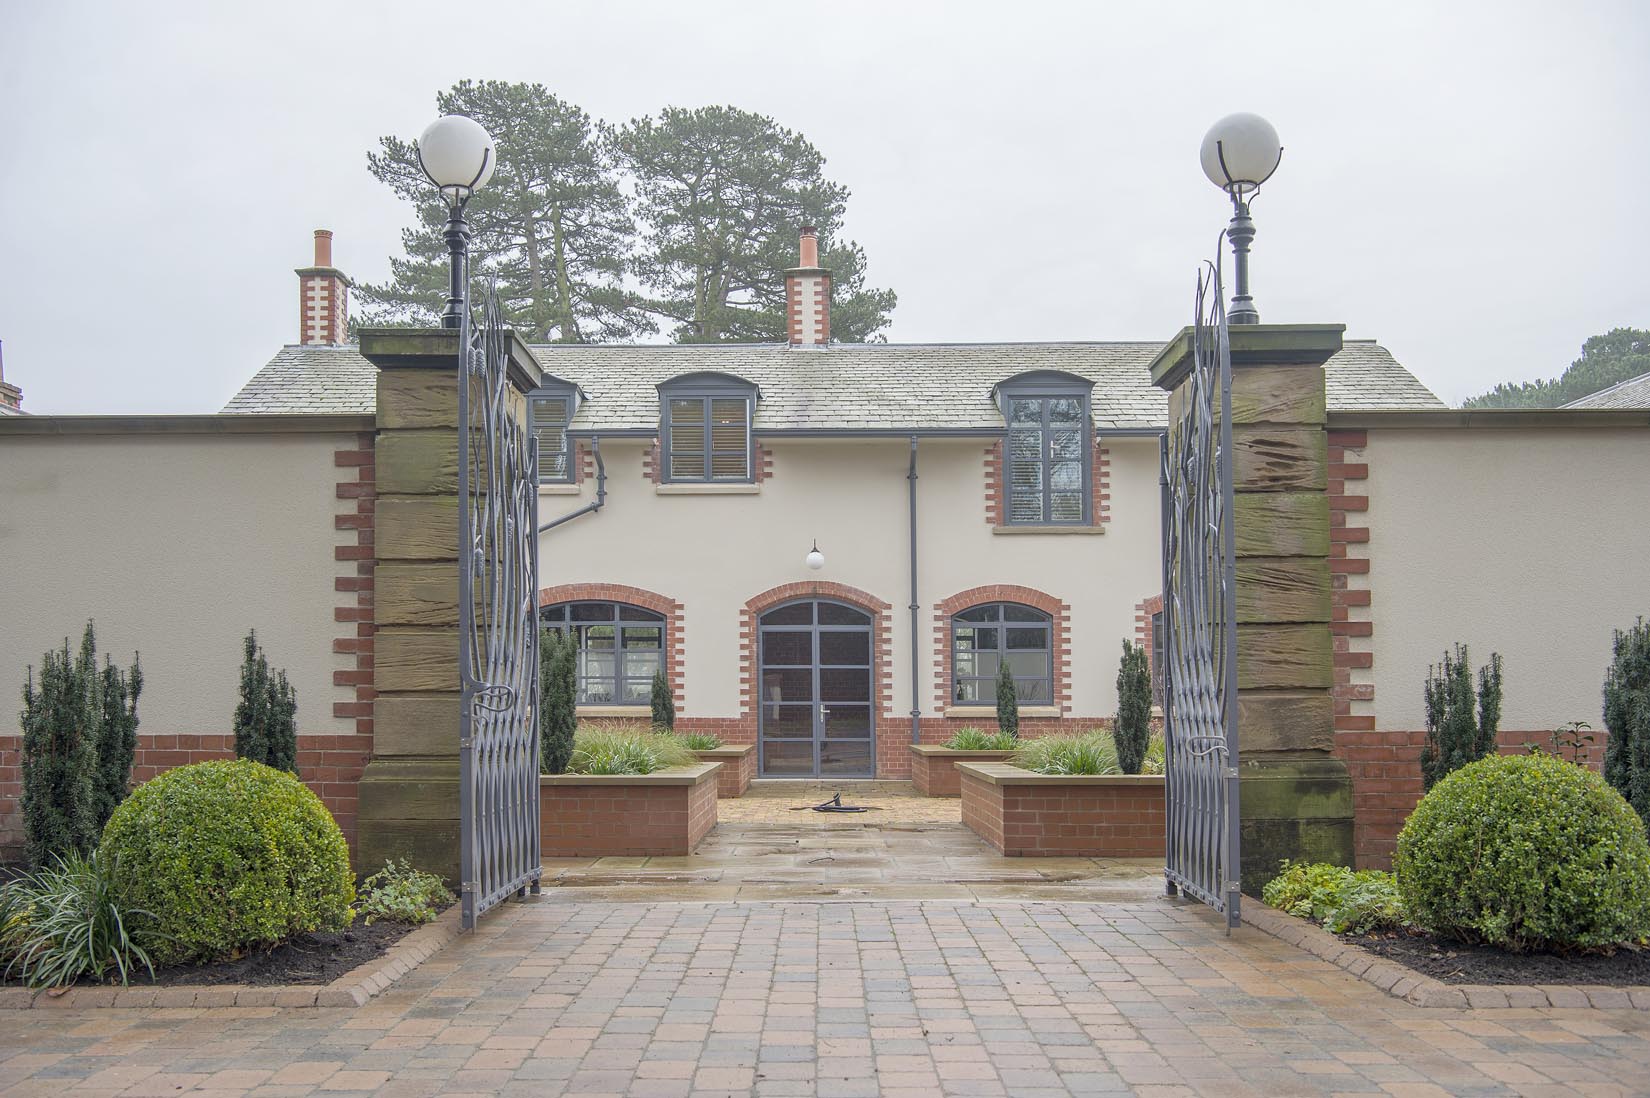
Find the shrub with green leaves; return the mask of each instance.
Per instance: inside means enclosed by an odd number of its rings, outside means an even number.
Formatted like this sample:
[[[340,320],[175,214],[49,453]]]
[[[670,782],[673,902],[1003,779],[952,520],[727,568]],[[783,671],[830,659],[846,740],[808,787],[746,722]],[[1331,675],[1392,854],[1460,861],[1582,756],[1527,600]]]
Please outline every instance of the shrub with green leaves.
[[[670,686],[663,670],[656,671],[651,683],[650,704],[653,728],[668,732],[674,728],[675,714],[675,705]]]
[[[1019,711],[1016,686],[1007,659],[1001,661],[995,685],[996,712],[999,729],[1002,733],[1012,738],[1018,738],[1019,728]]]
[[[1149,742],[1152,698],[1151,677],[1146,647],[1134,645],[1126,638],[1122,643],[1122,653],[1116,682],[1119,706],[1113,730],[1119,765],[1124,774],[1141,774]]]
[[[1453,770],[1494,753],[1502,699],[1502,661],[1499,654],[1492,653],[1491,663],[1478,670],[1478,689],[1475,697],[1467,647],[1456,643],[1454,657],[1446,650],[1441,666],[1430,666],[1423,692],[1428,736],[1419,758],[1425,790]]]
[[[1377,871],[1360,871],[1345,889],[1339,902],[1324,921],[1324,926],[1333,933],[1361,935],[1396,929],[1405,925],[1408,919],[1394,874]]]
[[[1644,825],[1628,803],[1597,774],[1547,754],[1490,757],[1469,764],[1442,779],[1421,801],[1399,835],[1394,866],[1405,907],[1416,923],[1438,934],[1497,945],[1514,951],[1609,947],[1650,936],[1650,849]]]
[[[568,773],[589,775],[644,775],[673,767],[697,764],[699,760],[678,737],[654,733],[650,729],[628,725],[588,725],[580,727],[575,737]]]
[[[293,775],[247,760],[204,762],[171,770],[138,787],[116,811],[104,833],[100,853],[108,862],[116,891],[130,906],[150,912],[154,920],[140,932],[140,940],[159,964],[217,959],[273,946],[300,933],[349,926],[355,889],[347,845],[335,821],[317,796]]]
[[[1391,873],[1375,870],[1355,870],[1334,864],[1285,862],[1281,872],[1262,888],[1262,900],[1268,905],[1286,913],[1321,923],[1335,933],[1365,934],[1402,925],[1405,921],[1404,910],[1394,877]]]
[[[415,869],[405,862],[388,859],[383,869],[363,880],[357,910],[368,926],[379,920],[417,925],[433,921],[440,906],[451,903],[456,899],[439,876]]]
[[[566,772],[572,754],[577,723],[576,710],[576,676],[577,642],[571,635],[559,630],[545,629],[540,634],[540,687],[539,724],[542,773],[557,774]]]
[[[138,720],[136,706],[144,681],[136,654],[131,669],[122,673],[106,655],[103,668],[98,669],[94,626],[88,621],[78,652],[72,655],[66,637],[61,648],[43,653],[38,683],[31,665],[23,691],[22,730],[22,800],[26,858],[37,867],[47,865],[53,854],[92,850],[108,817],[125,796],[136,746]]]
[[[713,750],[723,747],[724,743],[721,738],[713,734],[703,733],[679,733],[675,735],[689,751],[706,751]]]
[[[255,631],[250,631],[243,642],[243,663],[240,676],[240,696],[233,718],[236,755],[284,771],[297,773],[296,694],[283,669],[272,674],[264,650],[257,644]]]
[[[124,985],[140,966],[153,974],[149,953],[137,942],[137,934],[150,920],[149,913],[124,904],[114,886],[106,862],[96,854],[70,853],[54,855],[54,863],[0,886],[0,964],[7,979],[14,977],[35,988],[67,986],[87,976],[100,982],[116,977]]]
[[[1053,735],[1021,742],[1011,760],[1012,764],[1038,773],[1061,775],[1114,775],[1120,773],[1115,744],[1106,732],[1099,729],[1083,733]]]
[[[943,746],[951,749],[976,751],[989,750],[1016,750],[1020,745],[1020,741],[1015,737],[1000,731],[992,732],[976,727],[965,727],[958,730]]]
[[[1641,618],[1626,633],[1618,631],[1614,634],[1612,662],[1604,685],[1604,721],[1608,734],[1604,763],[1604,775],[1607,781],[1628,800],[1643,821],[1650,825],[1650,625]]]

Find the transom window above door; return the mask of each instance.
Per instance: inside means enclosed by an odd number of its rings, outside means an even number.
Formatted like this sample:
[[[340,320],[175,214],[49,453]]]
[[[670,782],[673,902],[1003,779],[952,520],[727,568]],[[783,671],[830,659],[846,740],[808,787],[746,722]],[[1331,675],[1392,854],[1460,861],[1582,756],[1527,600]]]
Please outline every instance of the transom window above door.
[[[1015,683],[1017,700],[1022,704],[1045,705],[1053,704],[1051,649],[1052,623],[1050,616],[1031,607],[1013,603],[996,603],[974,606],[952,616],[952,703],[956,705],[995,705],[996,680],[1002,666],[1006,664]]]
[[[660,613],[626,603],[591,601],[559,603],[540,608],[540,623],[546,628],[575,635],[577,642],[577,703],[581,705],[646,705],[650,703],[652,679],[663,667],[665,620]]]

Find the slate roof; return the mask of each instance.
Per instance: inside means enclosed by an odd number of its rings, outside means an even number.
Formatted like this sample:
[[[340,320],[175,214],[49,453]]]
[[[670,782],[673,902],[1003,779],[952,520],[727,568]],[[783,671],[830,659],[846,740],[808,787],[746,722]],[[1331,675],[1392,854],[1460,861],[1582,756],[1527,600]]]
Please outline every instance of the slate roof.
[[[1152,385],[1147,366],[1164,344],[1153,342],[1121,343],[887,344],[834,345],[827,349],[793,349],[781,344],[533,346],[532,351],[548,375],[578,384],[587,396],[570,426],[578,431],[652,429],[659,419],[657,384],[671,377],[704,371],[732,374],[756,384],[762,393],[752,425],[757,431],[859,429],[1000,429],[1003,422],[990,397],[993,385],[1027,371],[1059,370],[1094,381],[1092,405],[1097,430],[1157,428],[1166,421],[1166,394]],[[351,345],[286,346],[222,409],[227,413],[311,412],[373,412],[376,371]],[[1349,341],[1326,365],[1327,400],[1330,411],[1442,408],[1446,405],[1373,341]]]
[[[1650,409],[1650,373],[1645,373],[1562,406],[1568,409]]]

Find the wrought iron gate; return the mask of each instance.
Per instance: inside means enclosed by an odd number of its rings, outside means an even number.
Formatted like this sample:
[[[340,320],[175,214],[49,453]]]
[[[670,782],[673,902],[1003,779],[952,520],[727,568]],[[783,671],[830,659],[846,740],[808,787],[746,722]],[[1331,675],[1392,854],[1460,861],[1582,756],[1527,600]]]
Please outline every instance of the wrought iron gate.
[[[541,872],[539,806],[537,567],[537,446],[525,430],[525,418],[507,372],[509,335],[494,295],[488,294],[483,327],[477,332],[467,315],[462,318],[463,375],[458,394],[459,587],[461,890],[461,927],[473,928],[479,916],[511,895],[538,889]]]
[[[1231,357],[1219,267],[1211,266],[1198,277],[1190,372],[1171,401],[1169,429],[1161,444],[1165,646],[1166,822],[1166,876],[1169,895],[1179,890],[1225,914],[1228,930],[1240,922],[1240,881],[1235,592],[1231,418]]]

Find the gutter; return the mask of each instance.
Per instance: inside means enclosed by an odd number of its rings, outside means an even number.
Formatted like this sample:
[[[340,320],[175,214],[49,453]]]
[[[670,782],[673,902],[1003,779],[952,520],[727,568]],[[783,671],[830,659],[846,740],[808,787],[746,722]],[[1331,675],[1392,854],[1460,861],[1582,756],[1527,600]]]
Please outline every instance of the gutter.
[[[909,439],[908,503],[909,539],[910,599],[909,607],[911,631],[910,648],[911,725],[911,743],[920,743],[920,711],[919,624],[917,533],[917,487],[918,435],[912,434]]]
[[[605,466],[601,453],[599,436],[591,436],[592,450],[597,466],[597,477],[596,498],[593,502],[538,526],[537,533],[541,535],[554,528],[580,516],[598,511],[604,506],[607,492]],[[569,457],[576,459],[576,453]]]

